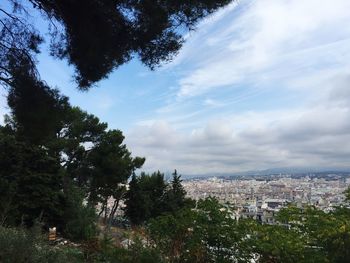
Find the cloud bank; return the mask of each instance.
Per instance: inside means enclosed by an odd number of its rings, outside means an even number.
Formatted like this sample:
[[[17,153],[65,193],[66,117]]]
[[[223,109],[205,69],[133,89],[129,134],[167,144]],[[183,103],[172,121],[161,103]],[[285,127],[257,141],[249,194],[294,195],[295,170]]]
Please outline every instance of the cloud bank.
[[[264,1],[241,1],[199,25],[199,30],[188,37],[188,41],[177,59],[165,70],[176,70],[178,75],[176,95],[161,108],[154,112],[151,118],[140,121],[128,135],[128,143],[134,154],[147,156],[145,169],[150,171],[159,169],[167,171],[175,168],[186,174],[226,173],[277,167],[349,167],[350,147],[350,30],[350,2],[346,0],[325,1],[321,3],[315,0],[304,1],[292,0],[266,0]]]

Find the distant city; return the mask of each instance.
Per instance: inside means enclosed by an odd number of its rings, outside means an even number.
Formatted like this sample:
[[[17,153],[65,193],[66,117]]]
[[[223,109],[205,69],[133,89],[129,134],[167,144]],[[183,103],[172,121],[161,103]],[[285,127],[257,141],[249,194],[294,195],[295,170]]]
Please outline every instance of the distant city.
[[[196,200],[210,196],[215,197],[231,207],[237,220],[241,218],[250,218],[258,220],[262,223],[273,224],[275,221],[274,215],[283,207],[293,204],[299,207],[314,206],[326,212],[331,211],[334,207],[342,204],[344,200],[344,192],[350,184],[350,172],[320,172],[316,173],[275,174],[263,175],[219,176],[213,177],[199,178],[195,178],[184,180],[183,183],[188,196]]]

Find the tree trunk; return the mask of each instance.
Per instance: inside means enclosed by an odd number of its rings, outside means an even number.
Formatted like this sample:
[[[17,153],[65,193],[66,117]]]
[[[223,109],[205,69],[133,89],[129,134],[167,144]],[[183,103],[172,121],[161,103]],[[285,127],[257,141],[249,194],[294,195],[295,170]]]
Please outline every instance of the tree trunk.
[[[106,203],[103,203],[100,211],[98,215],[98,217],[102,217],[101,216],[105,210],[106,209],[105,204]]]
[[[106,198],[104,204],[104,223],[106,224],[107,223],[108,209],[108,198]]]
[[[112,224],[113,219],[119,205],[120,198],[116,199],[115,199],[109,216],[108,223],[107,227],[110,228]]]

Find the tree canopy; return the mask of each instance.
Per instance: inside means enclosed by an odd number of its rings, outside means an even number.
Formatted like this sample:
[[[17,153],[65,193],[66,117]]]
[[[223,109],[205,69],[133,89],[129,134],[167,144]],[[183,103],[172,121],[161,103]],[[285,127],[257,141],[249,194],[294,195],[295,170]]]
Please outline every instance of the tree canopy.
[[[180,49],[184,41],[182,34],[185,30],[195,29],[196,22],[231,2],[231,0],[207,0],[203,1],[195,0],[178,1],[170,0],[161,1],[109,0],[8,0],[14,8],[10,11],[0,7],[0,32],[0,56],[3,60],[0,75],[1,79],[7,83],[11,83],[11,72],[8,70],[12,60],[25,61],[34,68],[35,61],[33,55],[39,51],[39,45],[43,39],[38,32],[27,20],[25,14],[29,12],[28,2],[44,16],[51,25],[51,54],[60,59],[66,58],[76,69],[75,78],[80,88],[86,89],[98,81],[108,76],[111,71],[134,57],[138,57],[143,63],[152,69],[162,62],[170,60]]]
[[[42,135],[40,128],[28,130],[30,126],[24,125],[17,111],[13,111],[7,118],[5,126],[0,126],[0,164],[2,168],[0,172],[0,209],[0,224],[11,225],[17,225],[23,223],[30,226],[37,219],[48,225],[53,224],[63,229],[69,221],[81,218],[80,224],[84,224],[84,217],[78,214],[75,218],[71,216],[78,211],[94,218],[95,204],[104,203],[112,196],[116,201],[108,217],[113,218],[115,211],[119,205],[119,201],[126,190],[125,185],[135,170],[143,165],[145,158],[133,157],[123,142],[125,138],[120,130],[108,130],[106,123],[101,123],[97,117],[87,113],[76,107],[71,107],[67,100],[63,100],[64,114],[59,114],[55,121],[54,131],[47,136]],[[86,210],[83,204],[84,198],[88,201]],[[60,100],[62,96],[54,91],[55,96]],[[103,206],[103,210],[107,211],[107,207]],[[77,232],[80,236],[84,236],[81,232]]]
[[[186,192],[182,186],[180,177],[175,170],[173,176],[173,180],[169,183],[165,182],[164,175],[158,171],[150,175],[142,172],[138,177],[134,174],[129,184],[129,189],[126,193],[125,198],[125,214],[133,225],[140,225],[151,219],[166,213],[173,213],[187,206],[192,206],[192,202],[186,196]]]

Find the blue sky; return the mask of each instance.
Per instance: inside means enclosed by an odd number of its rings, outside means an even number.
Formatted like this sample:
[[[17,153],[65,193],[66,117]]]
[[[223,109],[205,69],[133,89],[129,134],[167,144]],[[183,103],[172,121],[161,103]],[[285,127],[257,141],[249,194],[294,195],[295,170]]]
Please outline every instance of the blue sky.
[[[134,155],[145,156],[147,160],[144,169],[148,171],[177,169],[184,174],[226,173],[277,167],[349,167],[348,161],[350,154],[350,26],[350,0],[321,1],[315,0],[241,0],[219,11],[199,24],[196,31],[187,34],[184,47],[173,61],[152,72],[135,60],[121,67],[86,93],[78,91],[72,79],[73,69],[64,61],[53,60],[45,51],[39,56],[39,68],[41,75],[50,85],[59,87],[63,94],[69,96],[72,103],[108,122],[110,128],[122,129],[126,136],[126,143]],[[38,20],[40,28],[42,22]]]

